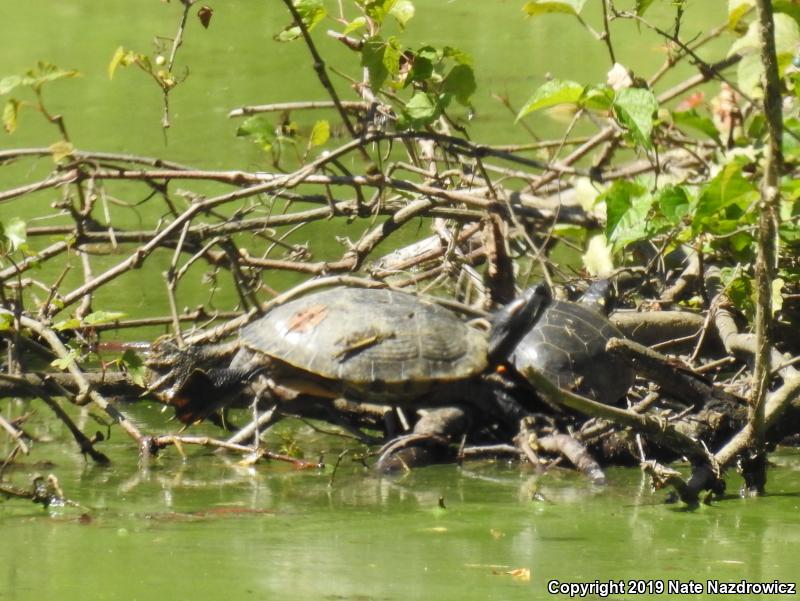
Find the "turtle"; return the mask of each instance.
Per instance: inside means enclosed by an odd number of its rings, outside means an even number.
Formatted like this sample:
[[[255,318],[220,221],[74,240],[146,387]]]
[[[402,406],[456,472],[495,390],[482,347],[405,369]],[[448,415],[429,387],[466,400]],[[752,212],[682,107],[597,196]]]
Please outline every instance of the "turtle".
[[[561,388],[606,404],[615,404],[624,398],[634,379],[634,370],[619,357],[606,351],[606,343],[613,337],[624,337],[621,331],[607,319],[612,289],[610,280],[599,280],[591,285],[578,302],[559,300],[552,300],[537,321],[524,335],[514,349],[508,353],[508,362],[522,375],[529,368],[534,368]],[[495,315],[501,322],[500,326],[495,325],[495,335],[503,337],[499,330],[510,321],[502,315],[504,308]],[[511,310],[515,310],[513,301],[509,306]]]
[[[493,368],[540,316],[550,300],[549,290],[543,285],[528,290],[514,306],[505,309],[503,318],[494,320],[489,336],[464,322],[453,311],[409,293],[388,289],[337,287],[312,293],[282,304],[240,330],[238,339],[230,344],[213,347],[178,349],[172,345],[160,345],[148,364],[163,376],[153,387],[167,403],[175,407],[177,419],[188,424],[209,416],[247,388],[257,375],[266,375],[271,381],[295,393],[316,398],[346,398],[400,405],[425,397],[435,397],[440,402],[460,396],[475,397],[480,387],[454,385],[473,382]],[[214,366],[235,351],[228,367]]]

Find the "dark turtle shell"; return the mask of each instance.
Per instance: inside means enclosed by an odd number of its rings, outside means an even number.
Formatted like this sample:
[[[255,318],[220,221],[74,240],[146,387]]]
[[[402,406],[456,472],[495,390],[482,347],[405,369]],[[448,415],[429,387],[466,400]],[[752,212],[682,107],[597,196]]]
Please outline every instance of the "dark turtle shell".
[[[231,364],[231,369],[242,368],[255,362],[274,359],[297,370],[295,376],[309,375],[332,383],[334,388],[365,393],[371,397],[386,400],[410,399],[438,385],[475,376],[487,368],[487,337],[463,322],[451,311],[407,293],[383,289],[335,288],[308,295],[279,306],[241,331],[239,352]]]
[[[561,388],[604,403],[613,404],[623,398],[633,383],[634,375],[632,368],[623,361],[605,350],[606,342],[613,337],[623,337],[622,333],[600,312],[583,304],[563,301],[553,301],[536,324],[521,340],[510,359],[517,369],[523,373],[526,368],[533,367],[548,377]]]

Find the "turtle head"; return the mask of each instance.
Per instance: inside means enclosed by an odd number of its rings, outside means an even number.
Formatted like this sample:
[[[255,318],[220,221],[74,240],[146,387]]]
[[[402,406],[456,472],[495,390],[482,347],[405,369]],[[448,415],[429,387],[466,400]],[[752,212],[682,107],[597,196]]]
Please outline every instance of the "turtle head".
[[[494,363],[502,361],[507,358],[529,330],[534,326],[544,313],[552,299],[549,288],[544,284],[540,284],[527,290],[518,298],[497,311],[491,320],[488,355],[490,362]]]
[[[591,284],[579,299],[579,303],[595,310],[605,315],[609,314],[613,308],[617,298],[617,291],[614,282],[609,278],[605,278],[596,281]]]
[[[191,424],[207,417],[218,409],[230,395],[232,388],[241,387],[242,375],[239,371],[219,368],[220,362],[230,358],[217,347],[193,346],[181,347],[172,339],[166,337],[153,342],[147,361],[149,387],[145,394],[151,393],[168,405],[174,407],[178,420],[185,424]]]

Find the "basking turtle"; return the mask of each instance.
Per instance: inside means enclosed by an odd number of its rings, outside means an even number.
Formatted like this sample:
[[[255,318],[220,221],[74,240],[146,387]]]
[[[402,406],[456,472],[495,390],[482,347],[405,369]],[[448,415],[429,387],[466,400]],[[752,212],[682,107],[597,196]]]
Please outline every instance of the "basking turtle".
[[[466,324],[449,310],[410,294],[387,289],[335,288],[307,295],[279,306],[241,330],[238,340],[232,345],[178,350],[168,345],[156,350],[149,365],[168,370],[163,376],[174,384],[166,389],[158,384],[153,386],[169,404],[174,405],[179,421],[190,423],[207,416],[244,390],[256,375],[264,374],[276,383],[297,393],[317,398],[345,397],[400,405],[432,394],[439,401],[477,394],[474,386],[453,386],[457,383],[473,381],[511,350],[522,335],[535,322],[550,300],[549,292],[543,285],[530,290],[497,320],[489,337]],[[232,349],[237,351],[227,368],[206,368]]]
[[[634,380],[634,370],[621,359],[604,349],[610,337],[625,337],[606,317],[611,289],[609,280],[601,280],[593,284],[578,302],[553,300],[535,324],[524,336],[509,357],[509,362],[521,373],[532,367],[542,373],[561,388],[606,404],[614,404],[623,399]],[[503,324],[509,322],[503,315],[505,308],[496,314]]]

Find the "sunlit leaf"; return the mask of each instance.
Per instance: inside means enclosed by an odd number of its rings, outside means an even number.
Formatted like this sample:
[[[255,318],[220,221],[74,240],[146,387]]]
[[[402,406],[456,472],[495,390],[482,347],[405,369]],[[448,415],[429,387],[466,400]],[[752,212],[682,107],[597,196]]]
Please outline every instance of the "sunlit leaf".
[[[323,0],[294,0],[294,5],[303,23],[309,32],[320,22],[326,17],[327,11],[323,4]],[[301,33],[300,27],[293,23],[286,27],[273,38],[277,41],[284,42],[291,41],[300,37]]]
[[[71,319],[64,320],[57,322],[53,325],[53,329],[57,331],[72,330],[81,328],[81,321],[76,318],[69,318]]]
[[[326,120],[319,120],[313,126],[309,142],[310,146],[320,146],[325,144],[330,139],[330,123]]]
[[[737,27],[740,21],[745,14],[754,7],[754,0],[729,0],[728,7],[728,27],[733,30]]]
[[[568,103],[573,104],[578,102],[584,91],[584,86],[573,81],[551,80],[540,86],[519,112],[516,118],[518,120],[531,112],[556,105]]]
[[[37,69],[32,69],[28,71],[22,81],[23,84],[33,86],[36,90],[42,87],[45,83],[65,78],[72,78],[82,76],[77,70],[63,70],[52,64],[40,61],[37,65]]]
[[[746,34],[734,42],[728,55],[736,53],[744,55],[737,67],[737,82],[744,93],[753,96],[762,97],[763,93],[761,89],[761,63],[758,54],[761,42],[758,22],[754,21],[748,28]],[[792,60],[800,44],[800,26],[795,19],[784,13],[774,14],[776,53],[781,77]]]
[[[126,317],[128,315],[124,312],[102,311],[95,311],[85,316],[83,320],[83,324],[88,326],[97,325],[115,322]]]
[[[70,349],[67,356],[58,358],[52,361],[50,365],[58,369],[64,370],[68,369],[70,365],[74,362],[78,355],[77,351],[74,349]]]
[[[27,237],[26,222],[18,217],[11,217],[8,221],[0,222],[0,239],[7,248],[12,251],[18,250],[25,245]]]
[[[659,209],[661,214],[673,225],[679,224],[690,211],[690,201],[686,189],[681,186],[676,186],[670,185],[659,190],[656,199],[656,204]]]
[[[409,0],[397,0],[393,5],[389,11],[389,14],[403,27],[414,17],[415,9],[413,2]]]
[[[343,32],[344,35],[347,35],[362,28],[366,26],[368,20],[364,17],[357,17],[347,24]]]
[[[608,110],[612,107],[615,96],[614,90],[609,85],[602,85],[600,86],[594,86],[586,88],[583,93],[578,102],[579,106],[590,110],[601,111]]]
[[[654,122],[654,115],[658,108],[658,103],[652,91],[639,88],[626,88],[617,92],[614,102],[614,108],[619,120],[631,133],[638,143],[647,148],[652,148],[651,134]]]
[[[62,140],[52,144],[48,148],[51,153],[54,162],[57,163],[68,157],[70,157],[74,151],[74,146],[66,141]]]
[[[10,311],[0,310],[0,331],[10,330],[14,320],[13,314]]]
[[[261,116],[252,116],[248,118],[237,128],[236,135],[240,137],[245,137],[255,135],[267,135],[274,136],[274,127],[267,119]]]
[[[612,272],[614,267],[612,248],[607,242],[604,234],[597,234],[589,240],[586,251],[582,256],[582,262],[588,273],[593,276],[598,276]]]
[[[116,50],[108,66],[107,70],[109,79],[113,79],[114,74],[118,66],[120,65],[124,58],[126,53],[125,49],[121,46],[116,49]]]
[[[706,186],[699,195],[693,214],[692,227],[694,232],[707,231],[714,233],[727,233],[735,229],[739,226],[726,210],[733,206],[738,207],[738,213],[742,212],[753,202],[758,198],[758,191],[754,184],[744,177],[742,173],[742,165],[734,161],[726,165]]]
[[[647,238],[649,234],[648,225],[650,212],[654,202],[652,196],[646,187],[636,182],[621,180],[616,180],[612,186],[599,197],[599,201],[604,201],[606,206],[606,235],[615,250],[621,249],[633,242]]]
[[[120,360],[121,364],[134,383],[142,387],[146,386],[146,369],[145,364],[140,355],[131,349],[126,349]]]
[[[3,127],[6,132],[10,134],[16,130],[18,123],[19,112],[21,104],[17,99],[9,98],[5,103],[2,116]]]
[[[560,13],[576,15],[580,14],[587,0],[529,0],[523,7],[523,11],[529,16],[536,16],[549,13]]]
[[[396,4],[397,0],[369,0],[363,3],[364,9],[368,17],[378,24],[381,24],[385,18],[390,12],[394,5]]]
[[[437,115],[437,105],[430,96],[422,92],[417,92],[409,101],[405,106],[404,111],[411,120],[426,123],[432,121]]]
[[[276,138],[275,128],[270,121],[263,117],[256,115],[248,118],[237,128],[236,137],[249,137],[265,151],[270,150]]]
[[[0,80],[0,95],[4,95],[11,91],[22,83],[22,77],[18,76],[8,76]]]

